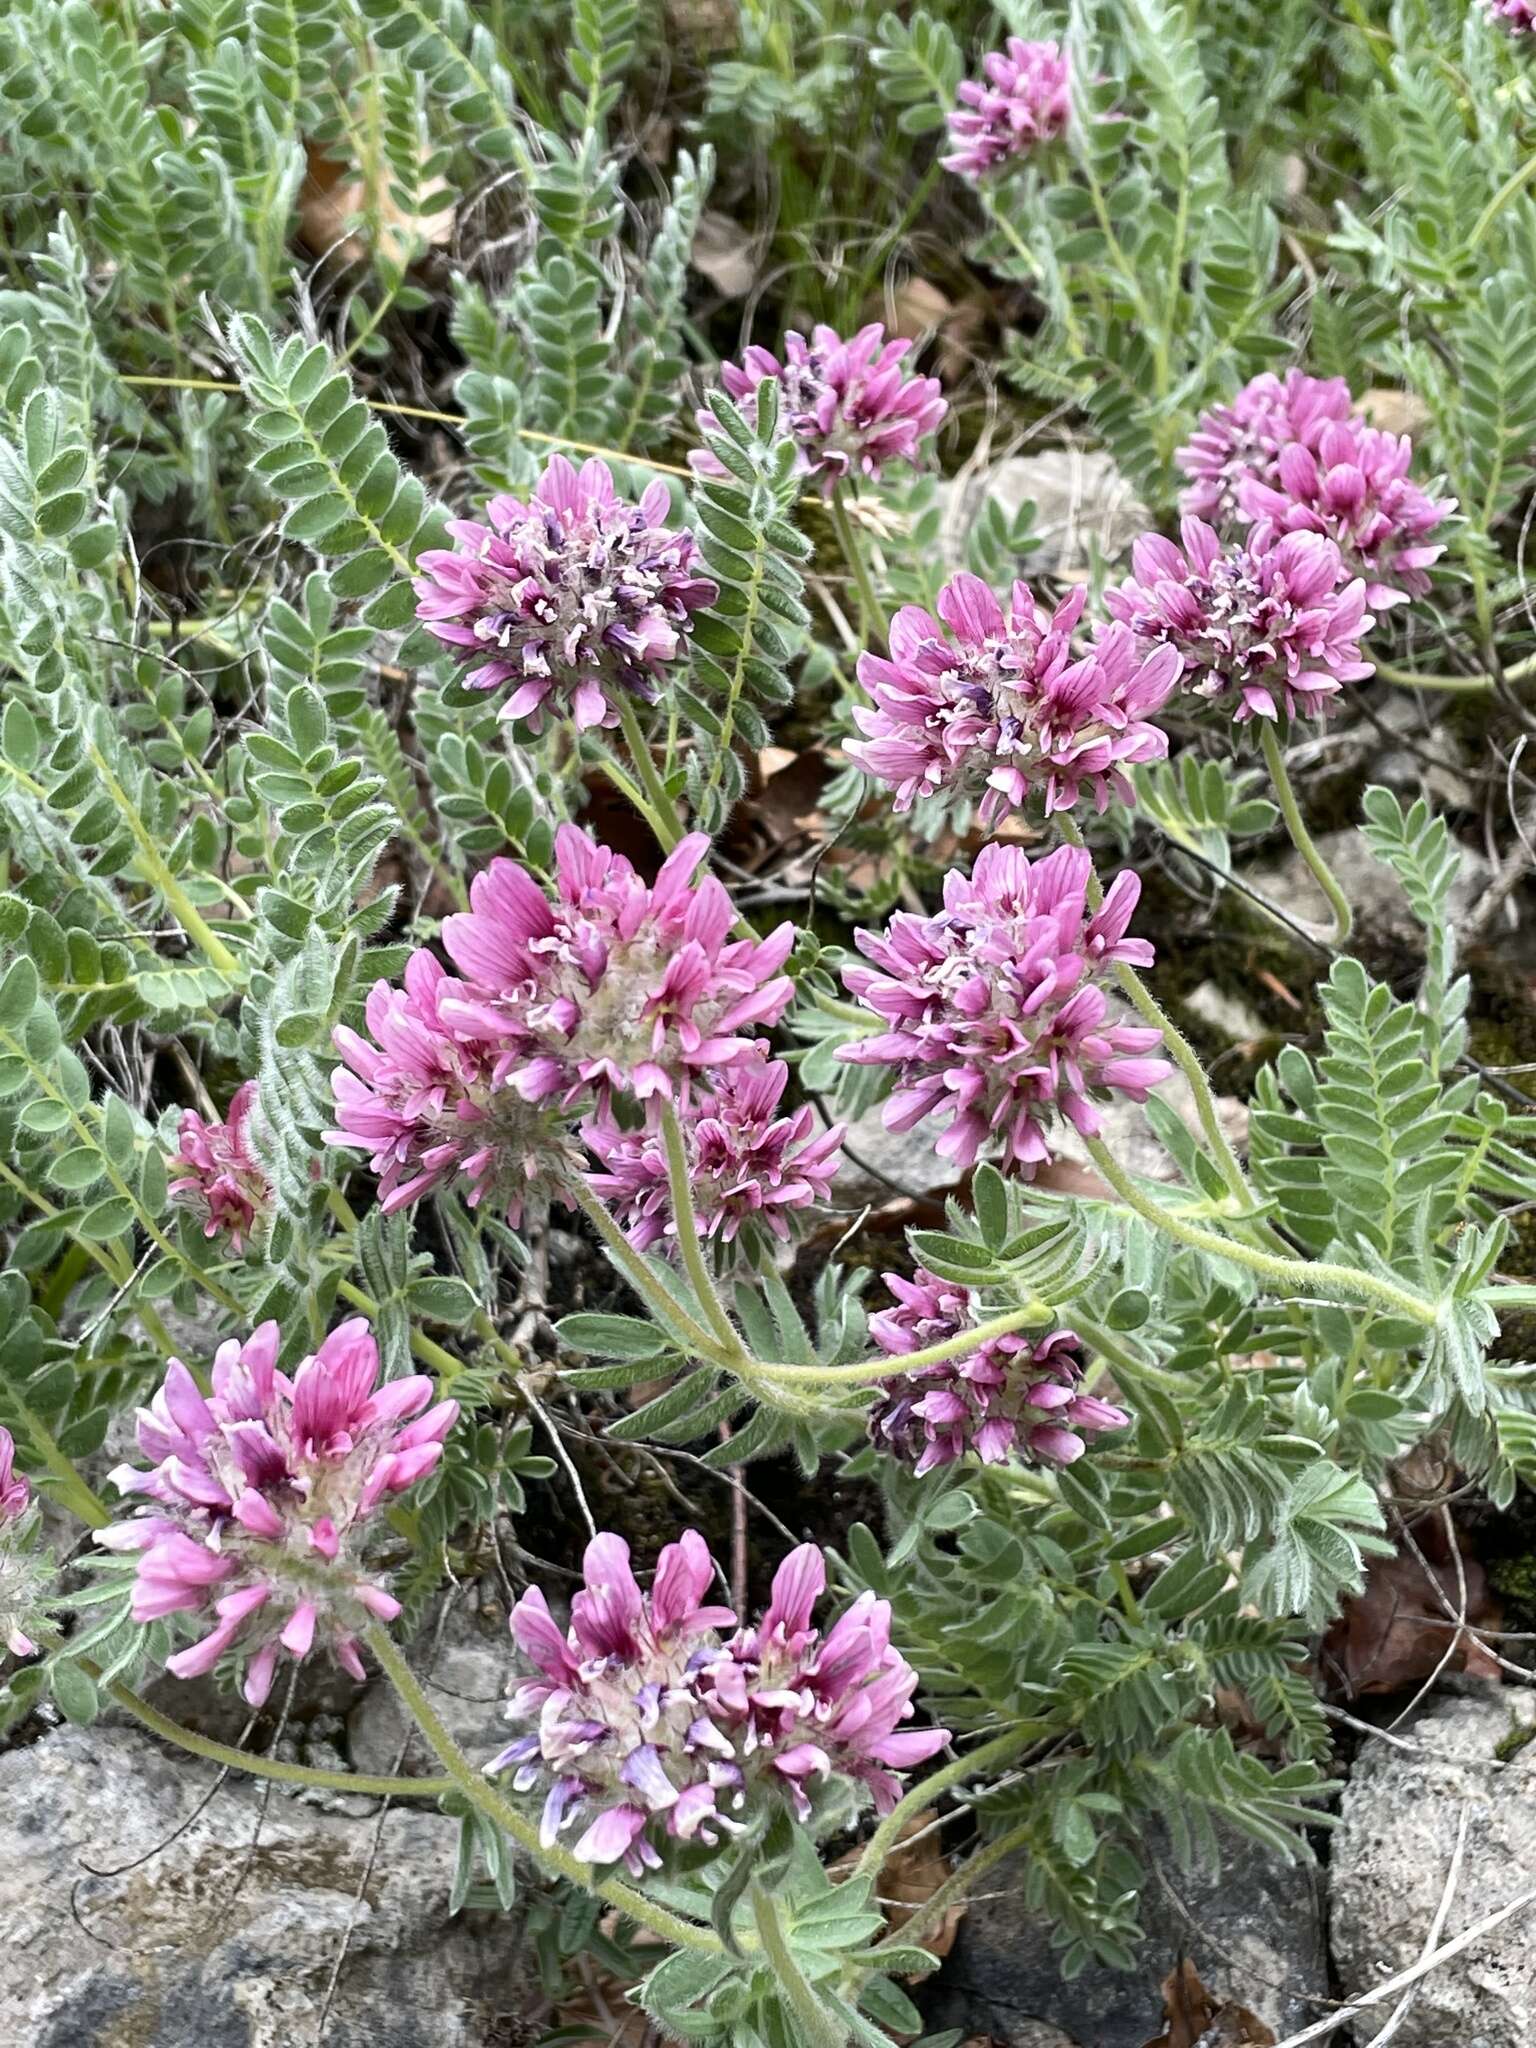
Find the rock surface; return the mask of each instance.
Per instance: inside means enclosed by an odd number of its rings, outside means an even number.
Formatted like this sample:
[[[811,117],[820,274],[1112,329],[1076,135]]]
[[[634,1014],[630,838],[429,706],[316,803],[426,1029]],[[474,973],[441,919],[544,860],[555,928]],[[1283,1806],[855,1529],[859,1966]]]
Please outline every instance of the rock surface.
[[[1023,1869],[1017,1863],[1000,1866],[987,1898],[967,1912],[953,1950],[927,1999],[926,2014],[930,2028],[957,2026],[1015,2048],[1143,2048],[1164,2026],[1160,1981],[1188,1954],[1210,1991],[1248,2007],[1282,2038],[1316,2017],[1329,1983],[1317,1871],[1285,1863],[1245,1838],[1223,1837],[1223,1870],[1217,1878],[1184,1875],[1154,1832],[1144,1849],[1145,1863],[1161,1867],[1166,1885],[1152,1872],[1142,1898],[1142,1921],[1147,1931],[1141,1969],[1129,1973],[1091,1967],[1070,1983],[1061,1978],[1047,1922],[1022,1907]]]
[[[1011,457],[966,477],[962,484],[948,486],[943,545],[947,560],[961,561],[965,533],[988,497],[996,499],[1011,519],[1027,500],[1036,506],[1033,527],[1037,548],[1030,561],[1030,574],[1083,575],[1091,568],[1095,553],[1112,563],[1152,521],[1130,482],[1103,451],[1069,445]]]
[[[1418,1960],[1446,1886],[1464,1810],[1468,1820],[1460,1872],[1441,1939],[1447,1941],[1536,1884],[1536,1745],[1500,1767],[1494,1750],[1517,1722],[1532,1725],[1536,1711],[1530,1695],[1505,1691],[1491,1698],[1441,1699],[1404,1731],[1430,1756],[1368,1741],[1342,1797],[1342,1822],[1332,1841],[1330,1880],[1331,1944],[1343,1996],[1359,1997]],[[1396,2048],[1527,2048],[1536,2035],[1536,1911],[1534,1905],[1425,1978],[1393,2042]]]
[[[391,1808],[371,1862],[379,1821],[316,1811],[280,1789],[231,1780],[193,1817],[215,1774],[191,1758],[171,1759],[148,1738],[124,1727],[61,1730],[0,1757],[0,2038],[8,2048],[482,2048],[499,2016],[526,2014],[538,1993],[520,1971],[518,1925],[511,1919],[471,1914],[450,1922],[446,1908],[457,1842],[456,1824],[432,1811]]]

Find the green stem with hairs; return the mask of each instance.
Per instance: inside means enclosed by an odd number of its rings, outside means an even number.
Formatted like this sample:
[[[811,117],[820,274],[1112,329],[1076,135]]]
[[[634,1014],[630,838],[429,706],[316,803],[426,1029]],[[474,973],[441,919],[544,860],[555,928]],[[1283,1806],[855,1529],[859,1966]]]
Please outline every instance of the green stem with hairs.
[[[1003,1834],[977,1851],[936,1890],[919,1910],[877,1945],[875,1953],[888,1946],[908,1947],[921,1942],[928,1930],[941,1922],[946,1913],[969,1893],[984,1875],[1016,1850],[1025,1846],[1033,1836],[1034,1824],[1025,1823]]]
[[[19,1417],[34,1451],[51,1477],[57,1482],[56,1497],[93,1530],[103,1528],[113,1520],[112,1513],[79,1473],[73,1462],[62,1450],[51,1432],[26,1401],[20,1388],[15,1383],[7,1383],[6,1401]]]
[[[1043,1723],[1023,1723],[954,1759],[907,1792],[876,1829],[862,1851],[851,1877],[877,1876],[889,1853],[895,1848],[905,1826],[937,1797],[980,1771],[1007,1761],[1040,1735]]]
[[[211,966],[227,979],[238,982],[241,972],[240,960],[211,929],[166,864],[139,811],[97,747],[89,743],[86,753],[136,843],[139,863],[146,879],[164,899],[188,937],[196,944]]]
[[[1425,674],[1378,662],[1375,667],[1375,675],[1393,684],[1447,693],[1485,694],[1495,688],[1497,679],[1489,672],[1477,672],[1469,675]],[[1502,682],[1512,684],[1536,673],[1536,656],[1532,656],[1502,671]],[[1536,155],[1531,162],[1536,165]]]
[[[711,1931],[684,1920],[615,1879],[599,1880],[592,1865],[582,1862],[557,1844],[541,1846],[538,1828],[507,1801],[468,1760],[453,1739],[395,1642],[378,1623],[369,1623],[364,1634],[370,1649],[458,1791],[524,1849],[539,1865],[603,1899],[643,1927],[676,1946],[716,1954],[721,1946]]]
[[[676,818],[674,803],[657,768],[650,748],[643,733],[634,703],[628,692],[621,689],[616,692],[619,715],[627,750],[649,801],[648,819],[665,853],[671,853],[683,835]]]
[[[1044,1302],[1035,1301],[1026,1306],[1002,1313],[912,1353],[880,1354],[840,1366],[807,1366],[784,1362],[749,1361],[753,1372],[768,1380],[807,1386],[872,1384],[969,1354],[984,1344],[1025,1327],[1043,1327],[1051,1321],[1054,1313]]]
[[[1265,1280],[1282,1299],[1322,1298],[1346,1305],[1358,1305],[1434,1328],[1440,1320],[1436,1303],[1402,1286],[1357,1268],[1327,1262],[1282,1258],[1186,1222],[1139,1188],[1098,1138],[1083,1140],[1096,1168],[1129,1208],[1167,1235],[1199,1252],[1243,1266]]]
[[[720,1363],[720,1343],[657,1284],[646,1265],[582,1175],[573,1175],[570,1187],[571,1198],[596,1229],[617,1266],[665,1329],[669,1323],[681,1330],[690,1346],[702,1357]]]
[[[1261,746],[1281,812],[1294,846],[1323,892],[1333,913],[1333,926],[1327,937],[1328,944],[1343,945],[1350,935],[1353,919],[1349,902],[1305,824],[1285,763],[1280,743],[1272,723],[1261,721]]]
[[[1466,247],[1468,253],[1475,251],[1506,204],[1536,177],[1536,153],[1532,153],[1516,171],[1510,175],[1489,201],[1475,222],[1467,238]]]
[[[844,559],[854,579],[862,628],[867,645],[885,644],[889,627],[840,489],[828,502],[828,511]]]
[[[749,1899],[759,1939],[780,1991],[796,2017],[803,2031],[805,2048],[844,2048],[849,2036],[845,2025],[827,2008],[804,1975],[786,1937],[771,1895],[755,1880],[749,1887]]]
[[[675,1108],[670,1102],[663,1102],[661,1110],[662,1131],[667,1161],[670,1198],[683,1267],[708,1321],[713,1327],[723,1351],[733,1356],[742,1350],[740,1338],[718,1294],[699,1237],[693,1204],[684,1136]]]

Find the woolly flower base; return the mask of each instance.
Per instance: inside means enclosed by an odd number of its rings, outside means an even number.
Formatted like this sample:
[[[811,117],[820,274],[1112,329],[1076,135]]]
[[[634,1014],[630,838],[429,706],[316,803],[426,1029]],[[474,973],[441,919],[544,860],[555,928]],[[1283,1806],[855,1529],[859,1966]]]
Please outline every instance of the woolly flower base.
[[[863,1593],[823,1637],[810,1620],[825,1585],[825,1566],[815,1545],[800,1546],[779,1567],[762,1620],[721,1639],[737,1618],[728,1607],[704,1604],[717,1570],[702,1537],[690,1530],[662,1551],[649,1596],[642,1594],[630,1568],[628,1546],[617,1535],[601,1534],[587,1547],[584,1588],[572,1601],[570,1629],[562,1636],[538,1588],[523,1594],[512,1616],[513,1639],[538,1673],[513,1690],[507,1718],[526,1729],[487,1768],[513,1771],[516,1791],[544,1790],[541,1837],[546,1844],[579,1827],[572,1853],[584,1863],[626,1865],[633,1875],[660,1866],[667,1841],[717,1843],[722,1832],[741,1829],[764,1798],[783,1797],[801,1820],[811,1813],[808,1782],[836,1774],[868,1790],[882,1813],[894,1805],[901,1787],[896,1773],[933,1755],[948,1738],[944,1729],[898,1730],[910,1711],[917,1675],[890,1643],[890,1603]]]
[[[1352,398],[1344,378],[1319,379],[1293,368],[1281,379],[1268,371],[1249,380],[1230,405],[1218,405],[1200,416],[1189,443],[1178,451],[1175,459],[1190,482],[1179,501],[1182,513],[1223,522],[1237,515],[1239,486],[1246,480],[1277,484],[1280,452],[1293,442],[1314,449],[1327,423],[1348,421],[1352,412]]]
[[[993,844],[982,850],[970,879],[951,871],[944,883],[944,910],[932,918],[898,912],[883,934],[859,930],[854,943],[872,964],[844,970],[845,985],[887,1028],[840,1048],[838,1056],[853,1063],[892,1067],[896,1089],[883,1111],[887,1128],[904,1132],[932,1114],[946,1121],[936,1152],[968,1167],[991,1145],[1005,1162],[1028,1172],[1050,1155],[1045,1136],[1052,1116],[1060,1112],[1084,1135],[1097,1135],[1102,1124],[1092,1095],[1117,1092],[1139,1101],[1172,1071],[1167,1061],[1151,1056],[1162,1039],[1157,1029],[1108,1023],[1108,1003],[1098,981],[1115,962],[1148,967],[1154,956],[1149,943],[1125,937],[1141,889],[1138,876],[1122,872],[1091,917],[1085,896],[1092,865],[1087,851],[1066,846],[1032,863],[1018,848]]]
[[[735,913],[718,879],[690,880],[710,843],[702,832],[685,836],[648,885],[625,860],[568,823],[556,832],[554,901],[521,867],[498,858],[471,883],[471,910],[446,919],[443,942],[468,986],[441,991],[436,1008],[448,1032],[494,1047],[493,1086],[513,1088],[528,1104],[556,1100],[563,1106],[611,1091],[686,1100],[691,1079],[755,1055],[746,1030],[777,1023],[792,999],[793,985],[780,971],[792,947],[795,929],[786,922],[765,940],[728,940]]]
[[[894,809],[904,813],[918,797],[942,793],[978,801],[981,823],[992,824],[1041,790],[1047,813],[1072,808],[1085,793],[1101,813],[1112,798],[1135,800],[1125,768],[1167,755],[1167,738],[1149,719],[1164,703],[1180,674],[1180,662],[1169,650],[1142,651],[1123,628],[1109,627],[1083,657],[1074,660],[1070,641],[1087,596],[1080,587],[1047,613],[1023,582],[1014,583],[1008,615],[979,578],[963,573],[939,593],[937,619],[917,606],[902,607],[890,625],[890,659],[861,655],[857,672],[874,705],[853,710],[864,737],[844,749],[861,767],[895,788]]]
[[[984,80],[965,80],[958,88],[959,105],[948,117],[951,153],[940,159],[945,169],[978,181],[1010,161],[1029,154],[1063,134],[1071,118],[1069,61],[1056,41],[1028,41],[1010,35],[1004,51],[987,53],[982,62]]]
[[[198,1218],[206,1238],[227,1237],[232,1254],[240,1256],[250,1241],[264,1232],[271,1217],[272,1191],[265,1172],[249,1147],[248,1129],[257,1098],[257,1083],[248,1080],[232,1096],[224,1122],[206,1121],[190,1108],[183,1113],[178,1130],[178,1151],[170,1163],[169,1193]]]
[[[780,385],[780,427],[794,439],[799,472],[817,479],[828,496],[841,479],[855,474],[878,480],[889,462],[914,462],[921,441],[937,429],[949,410],[937,378],[906,375],[902,361],[912,345],[905,339],[885,340],[883,324],[871,323],[846,342],[830,327],[817,325],[809,342],[797,332],[786,333],[782,359],[756,344],[746,350],[741,365],[722,365],[722,383],[750,421],[756,421],[756,388],[769,379]],[[696,474],[721,479],[728,474],[710,450],[695,450],[688,459]],[[701,427],[713,424],[708,413],[698,414]]]
[[[393,1619],[399,1603],[363,1569],[360,1555],[365,1527],[373,1512],[433,1470],[459,1409],[452,1399],[431,1406],[433,1383],[420,1375],[378,1385],[379,1355],[366,1322],[354,1318],[331,1333],[290,1379],[275,1369],[281,1335],[275,1322],[263,1323],[247,1341],[223,1344],[213,1362],[211,1396],[205,1398],[184,1363],[171,1359],[160,1392],[138,1417],[137,1436],[151,1469],[121,1467],[112,1476],[120,1491],[146,1501],[135,1516],[100,1533],[97,1540],[111,1550],[138,1553],[131,1613],[141,1623],[184,1612],[211,1626],[202,1639],[167,1659],[167,1671],[183,1679],[207,1672],[227,1653],[244,1663],[243,1696],[258,1707],[270,1693],[280,1652],[302,1660],[322,1638],[345,1671],[363,1677],[356,1636],[368,1617]]]
[[[419,561],[417,616],[434,636],[454,650],[474,688],[512,687],[501,716],[526,719],[537,732],[548,709],[570,717],[578,729],[619,724],[613,696],[622,690],[650,701],[665,667],[677,656],[694,611],[714,601],[719,587],[701,572],[694,537],[666,527],[670,493],[659,478],[647,487],[637,506],[619,499],[608,466],[593,457],[578,472],[564,456],[554,456],[527,504],[506,494],[489,501],[484,521],[450,521],[454,549],[426,551]]]
[[[1008,1461],[1071,1464],[1084,1454],[1089,1435],[1126,1426],[1130,1418],[1120,1409],[1080,1390],[1084,1367],[1081,1341],[1073,1331],[1060,1329],[1040,1339],[1021,1331],[985,1341],[970,1353],[887,1380],[869,1422],[873,1442],[923,1474],[972,1454],[988,1465]],[[881,1350],[896,1358],[957,1336],[979,1320],[972,1294],[918,1268],[910,1282],[893,1273],[883,1277],[897,1304],[870,1319],[870,1333]]]
[[[1105,593],[1105,605],[1145,648],[1173,652],[1187,687],[1196,694],[1229,702],[1235,720],[1322,715],[1330,711],[1343,684],[1371,676],[1374,665],[1362,659],[1357,637],[1374,625],[1361,578],[1346,583],[1338,547],[1316,534],[1304,533],[1225,547],[1213,529],[1196,518],[1182,522],[1183,552],[1155,533],[1141,537],[1133,549],[1134,577]]]
[[[495,1082],[501,1044],[453,1030],[443,1019],[441,1005],[445,994],[473,1003],[478,993],[448,976],[433,955],[423,949],[410,956],[399,990],[380,980],[369,993],[365,1010],[369,1038],[343,1025],[332,1036],[343,1063],[332,1074],[338,1126],[324,1135],[328,1145],[368,1151],[385,1213],[393,1213],[450,1180],[462,1180],[470,1207],[488,1200],[502,1207],[515,1228],[526,1213],[564,1200],[580,1157],[561,1119]]]
[[[744,1229],[759,1224],[781,1240],[790,1239],[790,1213],[827,1199],[840,1162],[844,1124],[820,1131],[808,1104],[784,1116],[778,1112],[790,1071],[782,1062],[763,1059],[725,1069],[691,1099],[682,1124],[695,1218],[701,1236],[733,1242]],[[610,1114],[587,1121],[581,1134],[604,1170],[588,1177],[636,1248],[676,1247],[676,1226],[670,1194],[665,1143],[655,1113],[641,1130],[623,1130]]]

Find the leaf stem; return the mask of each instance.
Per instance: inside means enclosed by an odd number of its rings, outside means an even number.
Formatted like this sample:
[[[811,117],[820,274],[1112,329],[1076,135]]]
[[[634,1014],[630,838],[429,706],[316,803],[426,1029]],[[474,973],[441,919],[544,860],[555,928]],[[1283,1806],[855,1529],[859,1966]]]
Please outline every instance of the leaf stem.
[[[209,926],[165,862],[138,809],[95,744],[88,743],[87,754],[136,843],[139,861],[147,881],[160,893],[186,933],[216,971],[231,981],[239,981],[242,963]]]
[[[1044,1301],[1033,1301],[1026,1306],[1002,1313],[912,1353],[880,1354],[849,1364],[805,1366],[786,1362],[749,1361],[754,1372],[770,1380],[779,1380],[805,1386],[873,1384],[966,1355],[988,1342],[1028,1326],[1040,1327],[1051,1320],[1054,1312]]]
[[[1326,897],[1333,914],[1333,927],[1326,937],[1328,943],[1341,946],[1349,938],[1353,921],[1351,906],[1332,871],[1306,826],[1288,773],[1279,739],[1271,723],[1263,721],[1261,732],[1261,746],[1281,812],[1294,846]]]
[[[753,1880],[748,1895],[762,1949],[772,1969],[778,1987],[803,2029],[805,2048],[843,2048],[849,2037],[846,2029],[826,2007],[804,1975],[781,1925],[774,1900],[761,1884]]]

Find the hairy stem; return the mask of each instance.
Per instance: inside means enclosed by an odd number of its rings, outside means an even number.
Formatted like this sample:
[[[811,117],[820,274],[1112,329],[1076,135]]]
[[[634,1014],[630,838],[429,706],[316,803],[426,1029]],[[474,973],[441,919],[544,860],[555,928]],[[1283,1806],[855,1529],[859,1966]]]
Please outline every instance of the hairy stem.
[[[184,931],[215,970],[229,980],[238,981],[242,967],[236,955],[213,932],[164,861],[160,851],[131,798],[116,777],[109,763],[94,745],[88,745],[87,755],[137,844],[139,864],[146,879],[164,899]]]
[[[676,1232],[684,1269],[709,1323],[713,1326],[723,1350],[733,1355],[742,1348],[737,1332],[717,1292],[699,1236],[693,1204],[684,1137],[674,1105],[664,1101],[661,1113],[670,1192]]]
[[[887,1945],[906,1947],[921,1942],[928,1930],[941,1922],[951,1907],[965,1897],[985,1874],[1017,1849],[1024,1847],[1033,1835],[1033,1824],[1025,1823],[1003,1834],[977,1851],[937,1889],[916,1913],[878,1945],[875,1953]]]
[[[928,1806],[939,1794],[946,1792],[973,1775],[1009,1759],[1039,1735],[1041,1724],[1023,1723],[956,1758],[912,1788],[883,1819],[866,1844],[852,1873],[852,1877],[876,1876],[909,1820]]]
[[[649,802],[647,817],[665,853],[671,853],[683,835],[676,817],[674,804],[656,767],[652,753],[643,733],[634,704],[626,690],[616,691],[621,725],[627,750]]]
[[[1327,943],[1341,945],[1349,938],[1353,920],[1349,902],[1305,824],[1285,763],[1282,747],[1271,723],[1264,721],[1261,732],[1261,745],[1280,809],[1293,844],[1326,897],[1333,914],[1333,926],[1327,937]]]
[[[828,511],[844,559],[854,579],[862,627],[866,642],[884,645],[888,630],[886,617],[870,576],[869,569],[840,489],[829,501]]]
[[[763,1886],[754,1881],[750,1886],[749,1898],[759,1938],[780,1990],[803,2029],[805,2048],[843,2048],[849,2037],[845,2026],[824,2004],[802,1972],[785,1935],[773,1899]]]
[[[655,1280],[641,1255],[634,1248],[582,1176],[575,1175],[570,1185],[570,1196],[599,1233],[614,1262],[664,1329],[674,1327],[682,1332],[687,1342],[701,1357],[719,1362],[720,1342],[706,1330]]]
[[[1042,1327],[1052,1320],[1053,1310],[1045,1303],[1036,1300],[1026,1306],[1001,1313],[945,1339],[911,1353],[880,1354],[855,1362],[834,1366],[806,1366],[784,1362],[750,1361],[753,1372],[768,1380],[807,1386],[819,1384],[832,1385],[871,1384],[966,1355],[988,1342],[1028,1326]]]

